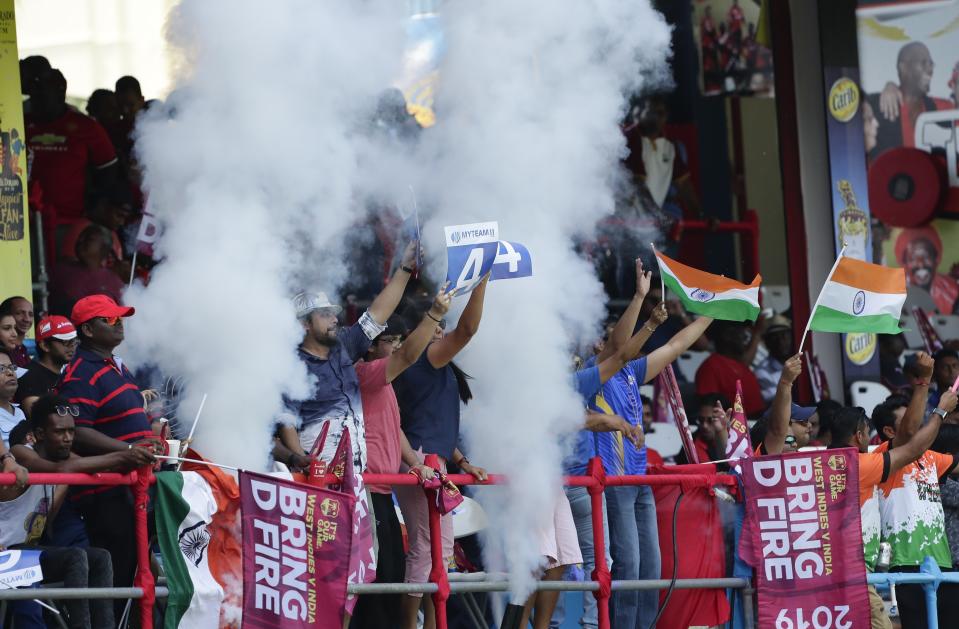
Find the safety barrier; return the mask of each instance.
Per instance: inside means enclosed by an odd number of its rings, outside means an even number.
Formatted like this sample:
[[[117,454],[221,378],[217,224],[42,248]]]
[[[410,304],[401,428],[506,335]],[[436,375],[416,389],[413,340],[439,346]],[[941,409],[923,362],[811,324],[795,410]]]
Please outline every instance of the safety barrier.
[[[718,485],[734,486],[738,484],[734,477],[708,474],[668,474],[621,476],[606,476],[600,458],[592,458],[589,463],[586,476],[567,476],[564,481],[567,486],[585,487],[590,495],[595,563],[589,584],[537,583],[537,590],[575,590],[592,591],[597,603],[599,628],[606,629],[610,628],[609,599],[613,589],[667,589],[672,580],[613,582],[605,559],[606,553],[604,535],[602,502],[604,488],[612,486],[679,486],[684,490],[699,487],[712,487]],[[507,582],[450,583],[442,550],[442,538],[440,530],[440,514],[436,507],[435,490],[424,490],[428,497],[432,565],[428,584],[413,584],[419,588],[403,590],[430,593],[434,606],[437,629],[447,629],[446,602],[452,592],[505,591],[509,589]],[[720,579],[710,580],[677,580],[675,587],[696,588],[749,588],[749,581]],[[419,480],[408,474],[367,474],[362,475],[366,483],[393,485],[417,485]],[[492,485],[508,483],[507,477],[500,475],[490,475],[487,482],[479,482],[469,474],[451,474],[448,478],[458,485]],[[356,586],[350,590],[357,593],[371,593],[378,590],[367,586]],[[438,458],[428,454],[425,463],[438,469]],[[329,482],[336,481],[335,477],[327,476]]]
[[[29,475],[29,485],[68,485],[130,486],[134,497],[135,529],[138,565],[134,581],[134,588],[112,588],[99,591],[92,589],[49,590],[43,594],[44,598],[52,599],[83,598],[140,598],[141,629],[153,629],[152,614],[155,600],[158,593],[152,573],[150,569],[147,520],[148,488],[154,481],[152,469],[148,467],[127,474],[109,473],[94,474],[54,473],[35,473]],[[37,590],[0,590],[0,599],[14,600],[37,598]],[[17,479],[13,473],[0,473],[0,485],[14,485]]]
[[[942,572],[937,564],[932,558],[927,556],[919,568],[919,573],[871,573],[866,576],[869,584],[876,585],[921,584],[925,595],[927,614],[927,629],[938,629],[937,604],[937,589],[941,583],[959,583],[959,572]]]

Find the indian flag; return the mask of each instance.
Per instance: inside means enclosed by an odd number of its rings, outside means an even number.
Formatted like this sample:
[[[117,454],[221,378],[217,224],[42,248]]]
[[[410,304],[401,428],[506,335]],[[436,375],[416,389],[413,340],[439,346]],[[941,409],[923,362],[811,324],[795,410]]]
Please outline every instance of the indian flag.
[[[168,583],[169,595],[164,628],[218,629],[220,617],[220,607],[224,597],[224,591],[211,574],[207,551],[210,544],[210,533],[208,528],[218,507],[212,491],[206,480],[196,472],[161,472],[156,474],[156,499],[155,508],[157,535]]]
[[[759,289],[762,278],[757,275],[751,284],[747,285],[725,277],[707,273],[680,263],[656,251],[658,261],[664,284],[676,294],[688,311],[716,319],[735,321],[755,320],[759,313]]]
[[[901,311],[906,298],[906,285],[904,269],[899,268],[893,269],[840,255],[817,300],[808,329],[822,332],[857,333],[881,333],[898,334]]]

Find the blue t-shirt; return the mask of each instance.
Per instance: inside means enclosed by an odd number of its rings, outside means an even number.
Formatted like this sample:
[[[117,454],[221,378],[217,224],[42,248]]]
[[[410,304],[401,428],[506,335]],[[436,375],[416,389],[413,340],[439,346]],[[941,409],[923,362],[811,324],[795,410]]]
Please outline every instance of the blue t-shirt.
[[[370,346],[371,342],[359,323],[338,331],[337,335],[338,343],[331,347],[327,359],[321,359],[298,348],[297,356],[305,363],[313,388],[310,397],[302,400],[284,399],[284,406],[288,412],[299,418],[301,429],[324,419],[336,417],[350,417],[361,419],[362,409],[358,378],[353,365],[358,359],[365,355]]]
[[[460,422],[460,399],[456,378],[452,367],[448,364],[440,368],[433,367],[428,358],[428,351],[424,351],[418,360],[395,379],[393,385],[401,415],[401,427],[414,451],[421,448],[424,453],[433,453],[450,460],[457,444]]]
[[[597,433],[583,430],[578,434],[573,457],[569,459],[565,467],[569,475],[584,475],[589,459],[597,455],[601,457],[607,475],[645,475],[647,459],[645,446],[637,450],[634,445],[619,432],[607,432]],[[619,415],[632,425],[642,425],[643,409],[639,388],[646,378],[646,357],[630,362],[602,386],[601,390],[590,400],[589,407],[592,411]],[[595,366],[595,356],[587,361],[588,368]]]
[[[574,372],[573,377],[573,386],[586,405],[590,399],[598,392],[602,386],[598,366],[593,365]]]

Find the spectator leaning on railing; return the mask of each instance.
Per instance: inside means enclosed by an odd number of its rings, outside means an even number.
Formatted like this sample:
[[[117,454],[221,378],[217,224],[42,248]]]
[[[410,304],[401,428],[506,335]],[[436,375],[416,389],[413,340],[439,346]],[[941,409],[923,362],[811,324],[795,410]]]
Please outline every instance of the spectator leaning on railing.
[[[80,344],[73,359],[66,367],[56,390],[77,410],[74,447],[80,454],[91,455],[124,451],[140,445],[154,449],[157,444],[148,418],[144,410],[144,401],[139,388],[130,371],[114,351],[124,340],[123,318],[134,314],[134,308],[121,306],[105,295],[93,295],[79,300],[73,308],[71,318],[79,333]],[[111,551],[115,586],[128,587],[132,582],[136,565],[136,548],[134,528],[134,512],[130,490],[126,487],[85,487],[72,496],[78,510],[83,516],[91,543]]]

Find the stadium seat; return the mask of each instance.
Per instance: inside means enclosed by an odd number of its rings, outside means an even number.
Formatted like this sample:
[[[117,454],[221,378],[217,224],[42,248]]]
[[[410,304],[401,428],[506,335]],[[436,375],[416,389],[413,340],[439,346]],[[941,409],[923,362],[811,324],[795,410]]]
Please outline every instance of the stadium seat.
[[[688,351],[681,354],[677,360],[678,367],[687,380],[691,382],[695,379],[696,373],[699,368],[706,359],[710,356],[710,352]]]
[[[959,339],[959,316],[955,315],[943,315],[937,314],[930,317],[933,326],[940,338],[943,342],[954,339]]]
[[[911,313],[903,309],[900,321],[900,327],[901,327],[908,347],[912,349],[924,349],[924,345],[915,320]]]
[[[876,406],[884,401],[892,393],[889,389],[880,383],[868,381],[854,381],[850,387],[853,406],[861,407],[871,416],[872,412]]]
[[[672,423],[667,423],[661,422],[654,425],[655,432],[647,433],[646,440],[646,445],[660,453],[665,458],[669,458],[677,454],[682,448],[682,440],[678,428]]]
[[[776,285],[763,285],[761,289],[762,297],[762,304],[763,308],[771,308],[777,313],[782,313],[788,311],[791,306],[789,290],[788,286]]]

